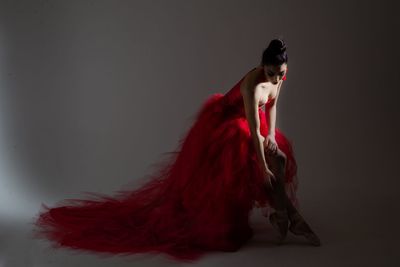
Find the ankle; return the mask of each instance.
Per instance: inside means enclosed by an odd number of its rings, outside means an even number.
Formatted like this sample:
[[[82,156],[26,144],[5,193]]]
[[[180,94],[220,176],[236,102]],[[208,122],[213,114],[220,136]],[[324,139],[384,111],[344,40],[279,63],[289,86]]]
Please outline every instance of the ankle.
[[[299,212],[295,211],[296,212],[289,212],[288,215],[290,220],[294,222],[297,221],[302,220],[302,217]]]

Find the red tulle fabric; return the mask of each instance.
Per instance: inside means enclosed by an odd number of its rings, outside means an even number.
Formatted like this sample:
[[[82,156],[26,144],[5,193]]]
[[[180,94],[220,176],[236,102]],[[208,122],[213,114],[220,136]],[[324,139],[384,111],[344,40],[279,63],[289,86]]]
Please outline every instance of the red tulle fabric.
[[[54,247],[67,247],[80,250],[116,254],[155,253],[161,252],[175,260],[190,261],[197,259],[208,251],[236,251],[253,236],[253,231],[249,223],[250,212],[257,204],[267,211],[263,214],[268,217],[268,209],[272,207],[269,197],[263,188],[263,176],[260,170],[244,109],[243,102],[239,89],[242,78],[225,94],[217,93],[210,95],[200,107],[190,128],[180,140],[176,150],[168,153],[168,158],[161,162],[140,186],[134,189],[120,190],[112,196],[107,196],[97,193],[89,193],[94,198],[68,199],[51,208],[42,203],[43,209],[35,220],[35,237],[51,240]],[[291,143],[276,126],[276,139],[278,146],[287,156],[286,174],[285,179],[286,191],[293,204],[298,207],[296,195],[297,186],[296,163]],[[268,132],[268,114],[271,101],[265,104],[265,112],[259,108],[261,134],[265,137]]]

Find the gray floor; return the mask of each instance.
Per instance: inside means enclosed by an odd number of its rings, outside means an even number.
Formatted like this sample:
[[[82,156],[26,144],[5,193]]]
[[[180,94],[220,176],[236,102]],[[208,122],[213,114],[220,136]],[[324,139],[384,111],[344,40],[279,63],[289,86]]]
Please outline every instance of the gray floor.
[[[350,206],[346,209],[340,210],[328,206],[322,211],[303,208],[303,214],[319,235],[323,243],[321,247],[309,246],[303,238],[289,234],[285,244],[278,246],[276,242],[276,234],[261,214],[261,210],[255,209],[251,216],[251,222],[255,231],[255,237],[238,252],[232,253],[217,252],[211,253],[194,263],[179,264],[172,262],[162,255],[152,255],[140,254],[132,256],[120,256],[104,257],[97,254],[82,252],[66,249],[50,249],[48,241],[30,239],[30,227],[27,223],[29,218],[13,221],[3,222],[1,226],[1,244],[0,267],[26,267],[30,266],[51,267],[84,266],[152,266],[187,265],[202,266],[219,266],[223,265],[240,266],[247,264],[254,266],[393,266],[399,266],[398,243],[394,230],[398,225],[398,220],[391,220],[389,213],[375,213],[360,209],[360,206]],[[364,200],[362,206],[373,208],[374,204]],[[376,218],[381,216],[386,221],[380,221]]]

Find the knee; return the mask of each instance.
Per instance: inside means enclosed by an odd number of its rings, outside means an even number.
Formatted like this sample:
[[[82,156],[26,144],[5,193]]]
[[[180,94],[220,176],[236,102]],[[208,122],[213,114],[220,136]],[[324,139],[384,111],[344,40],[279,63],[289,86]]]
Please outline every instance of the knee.
[[[283,169],[283,171],[285,170],[287,162],[287,157],[285,153],[281,150],[278,147],[277,150],[275,154],[269,153],[265,153],[266,159],[268,164],[272,164],[271,165],[275,170],[278,169]]]

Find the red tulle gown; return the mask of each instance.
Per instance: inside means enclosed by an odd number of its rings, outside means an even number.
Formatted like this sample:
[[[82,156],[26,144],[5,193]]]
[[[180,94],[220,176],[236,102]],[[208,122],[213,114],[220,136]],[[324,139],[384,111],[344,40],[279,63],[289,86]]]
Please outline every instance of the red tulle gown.
[[[115,254],[161,253],[173,260],[190,261],[197,259],[208,251],[236,251],[253,236],[253,231],[249,224],[250,211],[257,206],[267,210],[272,207],[270,199],[263,187],[263,178],[245,115],[242,97],[239,88],[244,75],[226,94],[217,93],[210,95],[200,107],[190,128],[180,140],[176,150],[143,181],[142,185],[134,189],[118,191],[114,196],[109,196],[88,192],[96,198],[68,199],[54,207],[49,207],[42,203],[42,209],[34,220],[35,238],[44,238],[52,241],[53,247],[66,247],[82,250]],[[276,139],[278,146],[288,156],[285,181],[287,193],[293,204],[298,207],[296,196],[297,183],[296,164],[291,143],[276,126]],[[271,100],[265,105],[265,112],[259,108],[261,134],[265,137],[268,132],[268,114]]]

